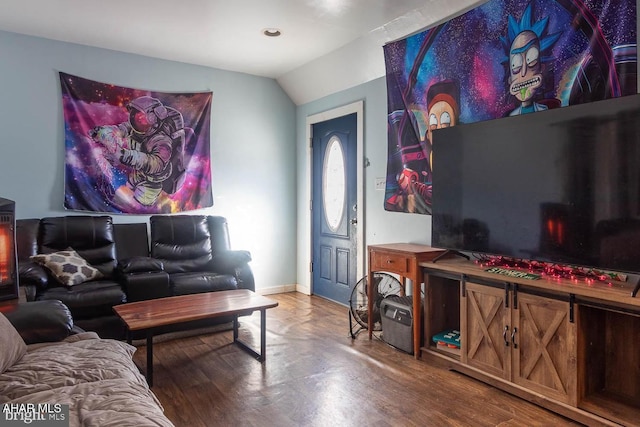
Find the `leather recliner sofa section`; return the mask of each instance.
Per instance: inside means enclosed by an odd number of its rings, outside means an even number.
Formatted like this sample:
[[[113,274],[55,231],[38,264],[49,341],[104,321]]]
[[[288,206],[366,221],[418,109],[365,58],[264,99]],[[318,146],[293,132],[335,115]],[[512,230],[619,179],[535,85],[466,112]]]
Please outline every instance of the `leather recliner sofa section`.
[[[230,249],[230,241],[227,223],[224,217],[184,215],[166,216],[158,216],[150,217],[151,258],[162,262],[163,270],[169,274],[169,294],[179,295],[209,291],[229,290],[240,288],[255,290],[252,272],[247,269],[251,257],[248,251]]]
[[[253,274],[248,264],[251,259],[248,251],[231,251],[227,222],[224,217],[199,215],[158,215],[150,217],[151,237],[150,242],[146,223],[114,224],[111,216],[68,216],[37,219],[20,219],[16,221],[16,237],[19,271],[19,285],[25,289],[27,301],[59,300],[69,308],[75,324],[84,330],[97,332],[103,338],[125,338],[124,327],[113,311],[113,306],[129,302],[183,294],[242,288],[255,290]],[[71,248],[101,273],[101,277],[70,286],[64,285],[46,268],[30,259],[35,254],[49,254]],[[167,331],[222,323],[231,319],[211,319],[208,323],[179,325]]]
[[[39,219],[16,220],[16,239],[18,255],[19,286],[23,287],[28,301],[58,300],[63,302],[71,312],[75,323],[86,330],[93,330],[99,334],[114,338],[124,335],[124,327],[114,314],[112,306],[126,302],[127,298],[121,282],[116,276],[116,268],[118,263],[112,218],[108,216],[64,216]],[[47,268],[31,260],[35,254],[50,254],[72,248],[92,266],[99,270],[103,277],[70,286],[65,286],[58,282]]]

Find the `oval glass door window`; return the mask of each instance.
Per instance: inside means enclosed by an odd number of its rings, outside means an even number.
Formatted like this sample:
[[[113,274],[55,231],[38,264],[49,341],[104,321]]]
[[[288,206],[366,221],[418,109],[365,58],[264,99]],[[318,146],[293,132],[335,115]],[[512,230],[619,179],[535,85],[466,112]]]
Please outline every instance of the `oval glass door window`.
[[[345,162],[344,153],[340,139],[334,135],[328,143],[325,151],[322,180],[323,190],[323,204],[326,221],[330,229],[334,232],[337,230],[341,223],[344,211],[346,193]]]

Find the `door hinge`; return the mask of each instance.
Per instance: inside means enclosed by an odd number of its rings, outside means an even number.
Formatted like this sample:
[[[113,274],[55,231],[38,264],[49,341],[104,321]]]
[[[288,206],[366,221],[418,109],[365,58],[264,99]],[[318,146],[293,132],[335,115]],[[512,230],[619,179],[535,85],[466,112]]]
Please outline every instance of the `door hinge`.
[[[313,273],[313,262],[310,262],[309,265],[309,272],[312,273]]]

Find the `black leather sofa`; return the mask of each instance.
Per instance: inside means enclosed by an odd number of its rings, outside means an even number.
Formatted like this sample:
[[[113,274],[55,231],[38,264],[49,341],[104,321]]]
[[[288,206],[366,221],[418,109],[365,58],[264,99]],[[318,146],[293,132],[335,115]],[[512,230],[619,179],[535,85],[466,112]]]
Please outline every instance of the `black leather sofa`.
[[[16,220],[16,233],[20,287],[24,288],[27,301],[58,300],[68,307],[77,326],[85,330],[97,332],[101,337],[122,339],[125,335],[124,327],[113,311],[113,305],[168,296],[241,288],[255,290],[253,274],[249,265],[251,258],[249,251],[231,251],[227,222],[224,217],[199,215],[160,215],[149,217],[149,231],[146,223],[115,224],[110,216],[84,216],[80,215]],[[51,254],[71,248],[91,266],[99,270],[101,277],[68,286],[63,285],[49,269],[31,259],[35,254]],[[225,323],[232,319],[212,319],[204,321],[174,326],[166,331]]]

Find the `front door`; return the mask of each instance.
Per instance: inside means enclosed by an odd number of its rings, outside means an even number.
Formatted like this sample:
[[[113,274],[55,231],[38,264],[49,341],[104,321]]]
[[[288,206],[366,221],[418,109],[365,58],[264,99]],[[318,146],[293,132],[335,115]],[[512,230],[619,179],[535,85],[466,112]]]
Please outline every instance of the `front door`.
[[[356,282],[357,248],[357,177],[356,173],[357,161],[357,113],[352,114],[313,124],[312,133],[313,178],[312,183],[312,210],[313,220],[312,267],[313,293],[345,305],[349,303],[351,288]]]

